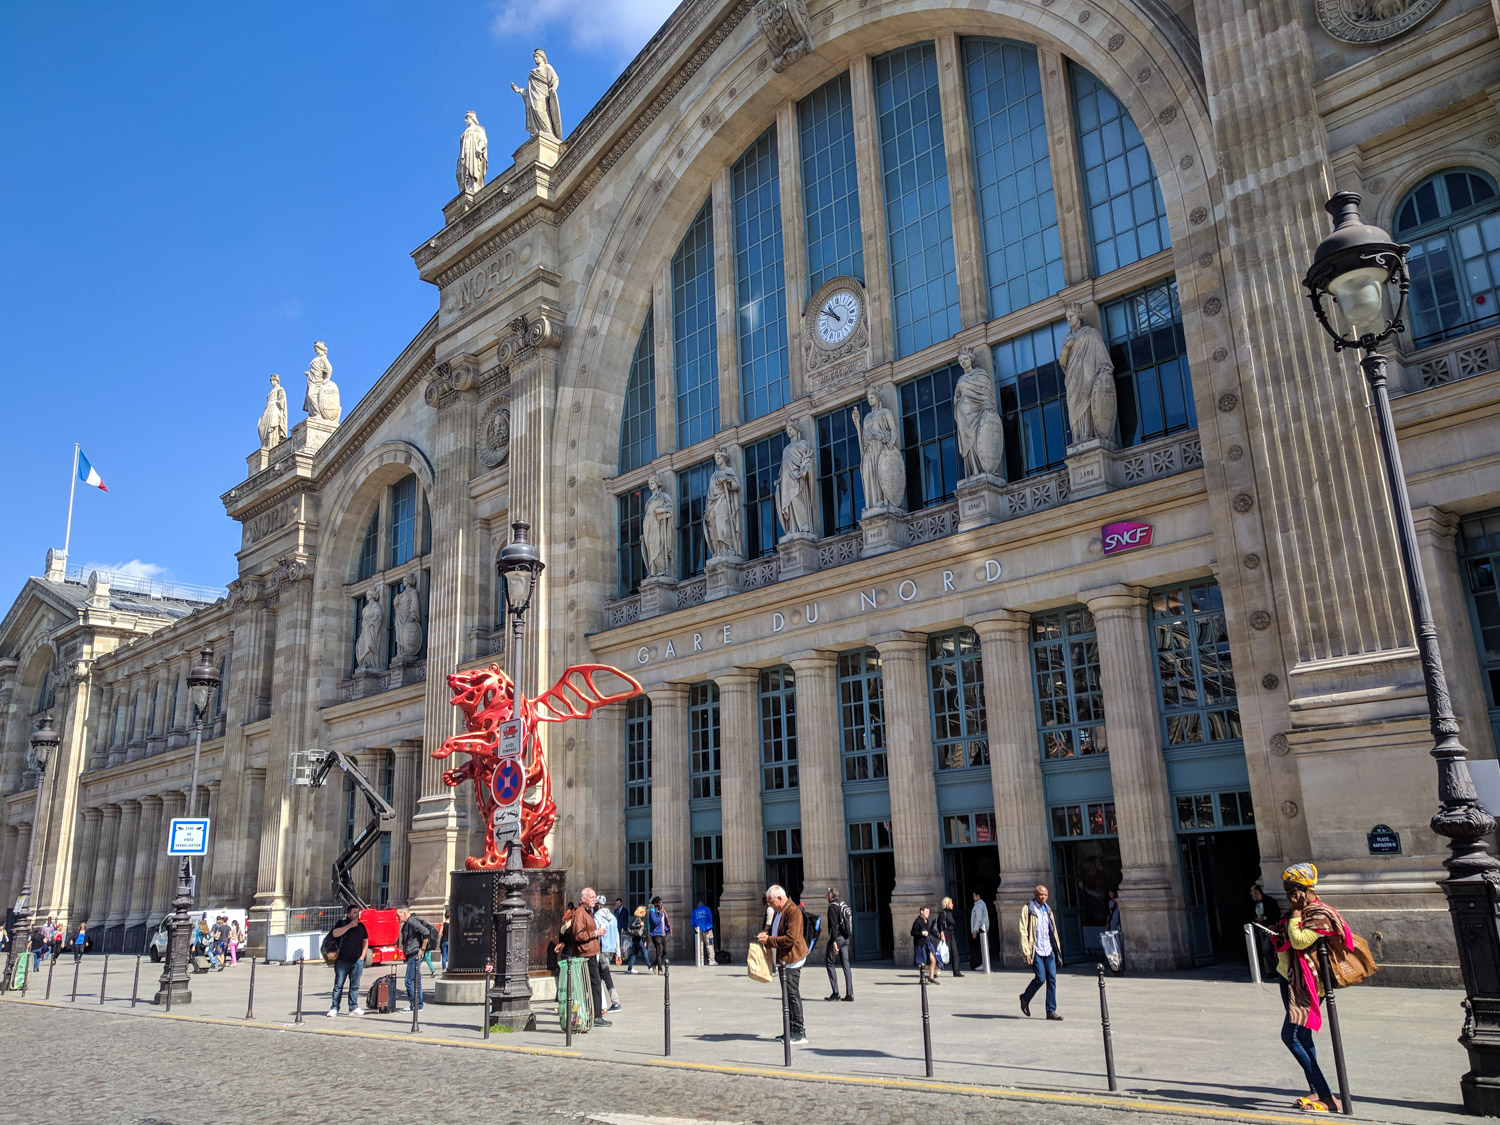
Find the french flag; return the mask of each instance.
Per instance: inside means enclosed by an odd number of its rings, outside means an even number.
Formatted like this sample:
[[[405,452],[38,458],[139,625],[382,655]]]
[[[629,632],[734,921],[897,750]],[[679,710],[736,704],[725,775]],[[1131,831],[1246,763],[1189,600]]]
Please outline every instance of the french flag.
[[[80,451],[78,457],[78,479],[105,492],[109,491],[101,477],[88,460]]]

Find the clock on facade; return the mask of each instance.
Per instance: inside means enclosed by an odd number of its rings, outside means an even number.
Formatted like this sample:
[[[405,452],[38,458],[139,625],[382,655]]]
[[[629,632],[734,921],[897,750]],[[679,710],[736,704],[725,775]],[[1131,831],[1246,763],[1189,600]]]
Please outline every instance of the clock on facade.
[[[860,299],[853,289],[841,287],[826,296],[818,309],[815,326],[818,340],[827,347],[835,347],[845,342],[853,333],[864,316]]]

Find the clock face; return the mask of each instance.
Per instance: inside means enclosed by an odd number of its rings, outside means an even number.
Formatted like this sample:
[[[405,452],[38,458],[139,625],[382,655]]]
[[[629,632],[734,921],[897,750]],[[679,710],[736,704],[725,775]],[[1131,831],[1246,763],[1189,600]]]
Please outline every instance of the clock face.
[[[830,295],[819,310],[816,323],[818,337],[826,346],[836,346],[848,339],[857,326],[861,313],[860,301],[853,291],[840,288]]]

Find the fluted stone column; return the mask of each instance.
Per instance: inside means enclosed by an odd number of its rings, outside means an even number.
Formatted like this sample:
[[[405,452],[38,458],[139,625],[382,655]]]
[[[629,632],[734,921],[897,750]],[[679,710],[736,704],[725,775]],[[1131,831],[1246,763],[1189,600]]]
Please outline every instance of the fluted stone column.
[[[10,860],[9,870],[7,874],[10,888],[7,903],[13,903],[19,897],[24,881],[24,873],[33,833],[33,824],[26,823],[18,826],[15,845]]]
[[[1147,592],[1139,587],[1117,585],[1084,593],[1083,599],[1096,620],[1104,710],[1109,739],[1109,760],[1119,832],[1122,872],[1120,898],[1132,921],[1124,932],[1127,961],[1147,971],[1186,967],[1192,960],[1181,888],[1175,830],[1170,808],[1167,772],[1162,749],[1156,689],[1148,647]]]
[[[391,866],[390,885],[393,904],[409,902],[411,896],[410,875],[410,846],[409,833],[416,810],[419,781],[421,741],[405,740],[392,747],[395,754],[394,806],[396,815],[391,828]]]
[[[111,894],[110,910],[105,922],[106,932],[124,924],[129,914],[137,844],[142,808],[140,801],[129,800],[121,803],[121,816],[118,840],[113,858],[112,869],[113,888]]]
[[[76,872],[74,878],[69,916],[71,922],[88,921],[90,900],[94,887],[94,871],[99,850],[99,841],[102,818],[101,809],[91,806],[83,811],[83,828],[80,847],[76,853]]]
[[[688,948],[691,942],[692,872],[690,811],[690,767],[688,705],[689,688],[682,684],[666,684],[651,689],[652,892],[661,896],[670,916],[679,920],[672,941],[678,951]]]
[[[104,805],[100,810],[101,820],[94,862],[94,871],[87,918],[89,930],[98,930],[100,936],[96,941],[96,948],[102,951],[103,933],[113,894],[112,874],[122,812],[120,805]]]
[[[185,815],[186,799],[183,790],[174,790],[161,794],[162,808],[162,826],[160,831],[162,851],[153,872],[150,900],[147,912],[149,921],[158,920],[169,912],[174,897],[181,865],[180,857],[169,857],[165,855],[165,840],[170,822],[174,818]]]
[[[1052,885],[1052,871],[1037,728],[1030,650],[1030,615],[1006,610],[996,610],[968,619],[981,641],[992,786],[1001,879],[995,902],[997,927],[1005,965],[1022,966],[1018,927],[1009,923],[1017,918],[1039,884]]]
[[[836,653],[824,651],[803,652],[787,658],[795,674],[798,733],[798,755],[805,901],[814,909],[822,902],[829,887],[843,888],[847,878],[842,781],[842,765]]]
[[[159,856],[165,862],[165,833],[162,820],[163,802],[161,796],[148,796],[140,799],[141,815],[135,851],[135,857],[130,904],[125,922],[127,929],[146,924],[150,912],[156,866]]]
[[[217,874],[222,865],[216,861],[221,848],[225,846],[229,835],[219,821],[221,811],[220,782],[216,780],[201,786],[204,814],[210,821],[210,828],[207,853],[199,861],[199,884],[198,903],[208,905],[213,904]]]
[[[942,896],[943,876],[930,719],[930,703],[926,669],[926,639],[920,634],[902,631],[871,639],[881,656],[895,882],[890,905],[898,946],[917,910],[924,904],[936,909]]]
[[[1462,726],[1462,738],[1475,760],[1493,756],[1496,751],[1487,712],[1487,700],[1480,670],[1481,664],[1469,616],[1466,581],[1457,557],[1456,538],[1460,523],[1459,516],[1440,508],[1428,507],[1413,512],[1423,571],[1428,579],[1434,624],[1440,639],[1453,706]]]
[[[726,948],[743,950],[763,925],[765,878],[764,835],[760,795],[761,783],[758,702],[759,675],[755,670],[737,669],[716,678],[720,692],[722,793],[721,807],[724,884],[720,902],[720,923]]]

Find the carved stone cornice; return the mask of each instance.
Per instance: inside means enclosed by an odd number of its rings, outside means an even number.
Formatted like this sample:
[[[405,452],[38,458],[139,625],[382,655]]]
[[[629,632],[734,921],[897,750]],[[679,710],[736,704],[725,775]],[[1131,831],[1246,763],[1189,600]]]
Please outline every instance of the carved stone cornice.
[[[276,567],[264,578],[264,588],[267,595],[278,595],[284,587],[312,577],[313,569],[310,561],[302,559],[295,559],[290,556],[283,556],[277,560]]]
[[[456,400],[461,393],[474,388],[479,381],[480,367],[478,357],[467,353],[460,353],[449,359],[435,365],[424,389],[424,399],[430,406],[441,408]]]
[[[778,73],[813,50],[812,29],[804,0],[759,0],[755,9],[755,16],[761,33],[772,53],[772,69]]]

